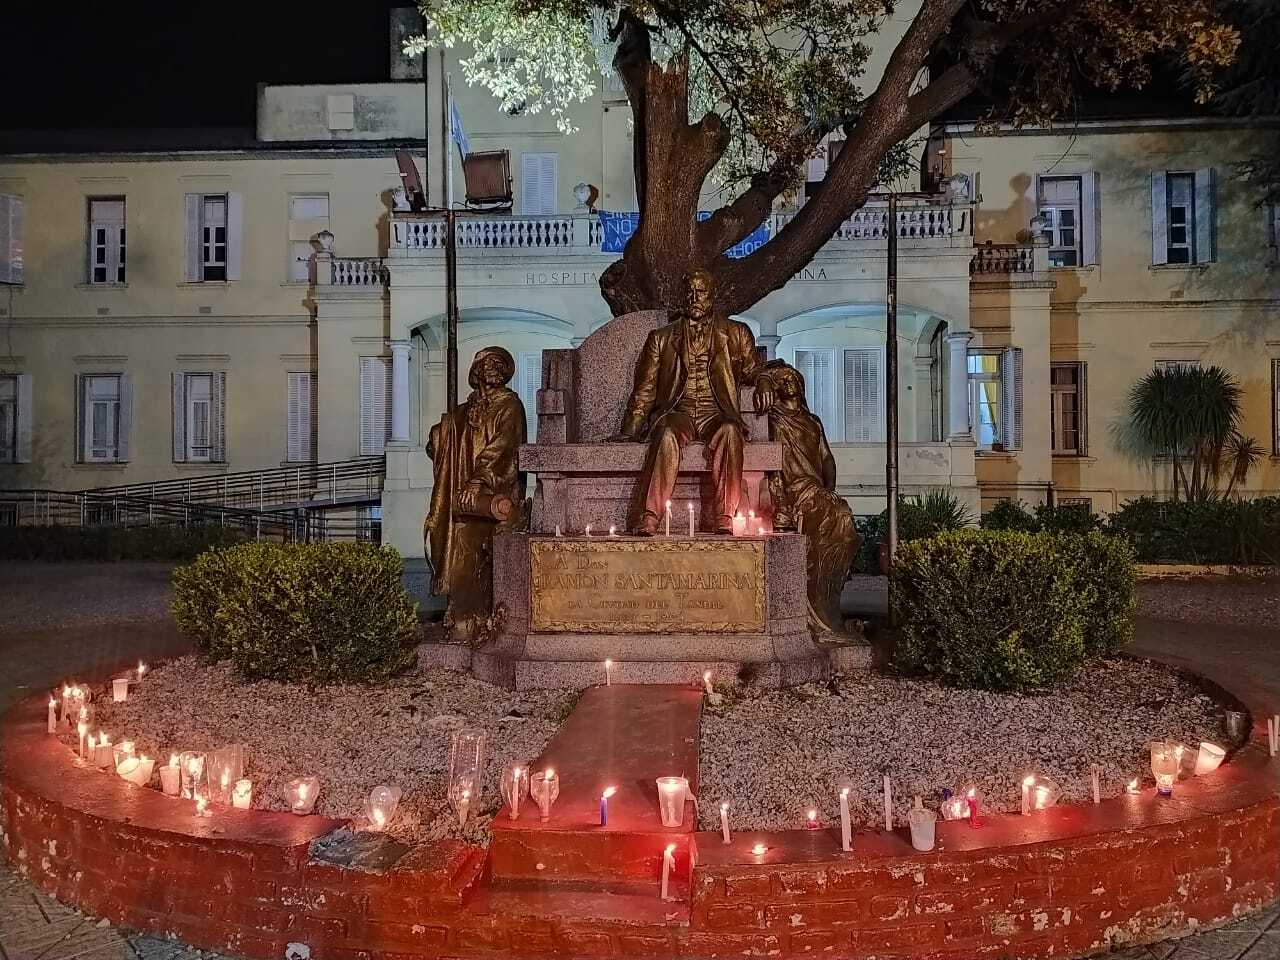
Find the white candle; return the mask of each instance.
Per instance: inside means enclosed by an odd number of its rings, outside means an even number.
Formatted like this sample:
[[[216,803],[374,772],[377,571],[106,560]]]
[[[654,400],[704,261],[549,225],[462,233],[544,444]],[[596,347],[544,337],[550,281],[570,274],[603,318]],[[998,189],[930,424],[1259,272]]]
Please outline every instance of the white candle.
[[[469,813],[471,791],[468,789],[464,789],[461,794],[458,810],[459,826],[465,826]]]
[[[178,754],[171,755],[169,764],[160,768],[161,789],[164,795],[176,798],[180,792],[180,770]]]
[[[1277,755],[1277,722],[1280,721],[1280,717],[1273,717],[1268,719],[1267,723],[1268,727],[1269,755],[1273,757]]]
[[[140,661],[138,665],[137,672],[137,677],[140,682],[148,668],[144,662]]]
[[[694,507],[691,502],[687,504],[689,537],[693,539],[695,535],[694,520]]]
[[[728,803],[722,803],[720,806],[720,817],[722,837],[722,842],[727,845],[731,843],[731,836],[728,818]]]
[[[518,819],[519,815],[519,807],[521,796],[521,780],[523,773],[521,768],[515,767],[512,772],[512,796],[510,806],[509,815],[511,819]]]
[[[248,779],[241,779],[236,782],[232,795],[232,807],[238,809],[248,809],[251,807],[252,795],[252,782]]]
[[[1034,776],[1027,776],[1022,780],[1021,789],[1021,815],[1027,816],[1031,813],[1030,791],[1035,781]]]
[[[851,853],[851,830],[849,800],[849,788],[842,788],[839,795],[841,827],[842,851]]]
[[[52,734],[56,734],[58,719],[57,712],[58,700],[51,698],[48,705],[47,724],[47,733]]]
[[[68,712],[71,689],[69,686],[64,684],[62,691],[60,720],[69,722],[69,716]]]
[[[98,743],[95,753],[94,764],[101,769],[105,769],[113,762],[113,753],[108,735],[104,732],[100,732]]]
[[[666,508],[665,515],[665,535],[668,539],[671,535],[671,501],[667,500],[665,504]]]
[[[128,678],[119,678],[112,681],[113,702],[127,702],[129,681]]]
[[[886,774],[883,780],[885,828],[887,832],[892,832],[893,828],[892,799],[891,778]]]
[[[1217,745],[1206,741],[1201,743],[1197,756],[1195,771],[1197,776],[1204,775],[1217,769],[1225,756],[1225,751]]]
[[[616,529],[616,525],[610,525],[608,535],[611,537],[617,537]]]
[[[1138,794],[1140,791],[1140,784],[1138,779],[1135,778],[1126,785],[1126,793],[1131,794]]]
[[[611,674],[612,660],[606,659],[604,662],[604,667],[606,682],[606,686],[611,685]]]
[[[559,525],[555,525],[554,530],[554,536],[557,538],[561,536],[561,529]]]
[[[553,768],[548,768],[544,771],[541,791],[536,798],[539,804],[540,819],[544,821],[549,820],[551,805],[553,799],[551,795],[555,776]]]
[[[587,524],[585,527],[585,534],[586,538],[591,538],[591,525]]]
[[[86,735],[88,727],[87,723],[82,720],[77,724],[77,729],[79,737],[79,761],[84,762],[86,758]]]
[[[1098,768],[1095,764],[1091,770],[1092,790],[1093,801],[1096,805],[1101,802],[1100,789],[1100,777]]]
[[[742,516],[741,513],[737,513],[732,519],[732,532],[734,536],[743,536],[747,531],[747,519]]]
[[[675,844],[670,844],[665,848],[663,862],[661,881],[661,899],[665,901],[670,899],[669,894],[669,880],[675,864],[674,859]]]
[[[703,673],[703,685],[705,693],[709,695],[714,692],[712,684],[712,672],[708,670]]]

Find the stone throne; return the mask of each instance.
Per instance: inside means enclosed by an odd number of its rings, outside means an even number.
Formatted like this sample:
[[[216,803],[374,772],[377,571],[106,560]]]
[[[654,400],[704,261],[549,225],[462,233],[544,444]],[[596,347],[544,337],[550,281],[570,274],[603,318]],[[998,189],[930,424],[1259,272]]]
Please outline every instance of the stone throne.
[[[531,532],[551,535],[558,527],[564,534],[580,534],[590,524],[593,533],[606,534],[611,525],[625,532],[630,507],[647,449],[646,443],[608,443],[606,438],[618,432],[632,387],[637,360],[649,333],[668,322],[666,311],[642,311],[611,319],[575,349],[542,351],[542,388],[537,395],[537,439],[520,450],[520,470],[536,476]],[[740,406],[749,431],[744,450],[744,496],[739,512],[768,516],[769,506],[761,501],[765,473],[781,469],[781,446],[769,440],[767,418],[753,413],[750,386],[741,391]],[[710,532],[711,517],[704,526],[701,510],[710,476],[704,444],[693,443],[684,450],[672,504],[672,533],[687,533],[687,504],[693,503],[698,530]]]

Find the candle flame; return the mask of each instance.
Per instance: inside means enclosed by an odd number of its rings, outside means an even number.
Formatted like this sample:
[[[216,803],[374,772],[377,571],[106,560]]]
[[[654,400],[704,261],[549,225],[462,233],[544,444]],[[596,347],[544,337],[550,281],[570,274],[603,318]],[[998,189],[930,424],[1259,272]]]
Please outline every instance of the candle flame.
[[[613,663],[612,659],[606,659],[604,662],[605,668],[608,669],[612,667]]]
[[[464,801],[469,799],[470,795],[470,790],[465,788],[462,792],[461,796]]]
[[[384,812],[380,809],[374,809],[373,814],[373,819],[376,825],[380,827],[385,825],[386,820]]]
[[[179,764],[179,755],[176,753],[171,753],[171,754],[168,766],[173,767],[177,767]]]
[[[814,808],[807,811],[807,818],[811,821],[815,821],[817,817],[817,812]]]
[[[756,843],[752,849],[752,853],[757,856],[762,856],[767,852],[768,848],[764,843]]]
[[[967,797],[971,800],[976,797],[976,788],[970,788],[967,792]]]
[[[704,683],[710,682],[712,675],[712,671],[708,670],[703,672],[703,677]]]
[[[57,700],[51,696],[49,703],[49,708],[56,708],[57,704]]]
[[[1135,793],[1139,792],[1139,780],[1136,778],[1130,781],[1125,790],[1130,793]]]
[[[549,783],[554,777],[554,770],[551,768],[547,768],[544,772],[544,780]]]
[[[602,793],[602,799],[606,799],[610,797],[616,793],[616,787],[610,786],[605,789]]]
[[[765,532],[763,526],[758,526],[757,529],[757,534],[762,536]]]
[[[677,847],[677,845],[673,843],[668,845],[665,849],[665,854],[669,856],[674,854]]]
[[[720,812],[725,813],[729,808],[729,804],[726,802],[722,802],[720,805]]]
[[[1022,784],[1024,787],[1028,787],[1032,786],[1035,782],[1035,776],[1029,775],[1023,779]]]
[[[840,798],[847,798],[849,794],[849,788],[845,787],[840,790]]]
[[[668,512],[669,512],[671,508],[672,502],[671,500],[667,500],[665,503],[666,508]]]
[[[71,692],[71,688],[64,684],[63,691],[63,697],[69,697]]]
[[[610,524],[609,531],[609,536],[616,536],[616,526]]]

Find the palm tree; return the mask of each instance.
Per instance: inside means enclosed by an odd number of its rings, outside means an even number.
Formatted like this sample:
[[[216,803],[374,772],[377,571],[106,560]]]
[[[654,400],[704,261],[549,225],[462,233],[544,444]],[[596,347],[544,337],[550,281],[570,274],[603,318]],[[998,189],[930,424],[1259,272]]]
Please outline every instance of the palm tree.
[[[1166,459],[1171,463],[1173,499],[1201,500],[1217,494],[1218,480],[1225,466],[1231,467],[1227,494],[1243,481],[1262,453],[1253,439],[1239,434],[1241,389],[1237,379],[1218,366],[1201,367],[1180,365],[1151,371],[1135,384],[1128,397],[1128,435],[1145,457],[1155,461]]]

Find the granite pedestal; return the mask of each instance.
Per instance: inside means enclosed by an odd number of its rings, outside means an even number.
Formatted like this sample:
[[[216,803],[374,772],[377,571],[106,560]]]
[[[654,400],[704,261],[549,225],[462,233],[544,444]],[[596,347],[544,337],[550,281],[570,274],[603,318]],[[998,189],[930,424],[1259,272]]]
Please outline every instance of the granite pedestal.
[[[501,608],[494,637],[472,652],[470,668],[476,677],[514,689],[583,688],[605,682],[604,660],[612,660],[609,680],[619,683],[697,684],[706,669],[721,677],[738,677],[769,689],[825,679],[829,669],[827,655],[808,632],[805,584],[805,539],[797,535],[666,537],[557,537],[505,532],[494,540],[494,591]]]

